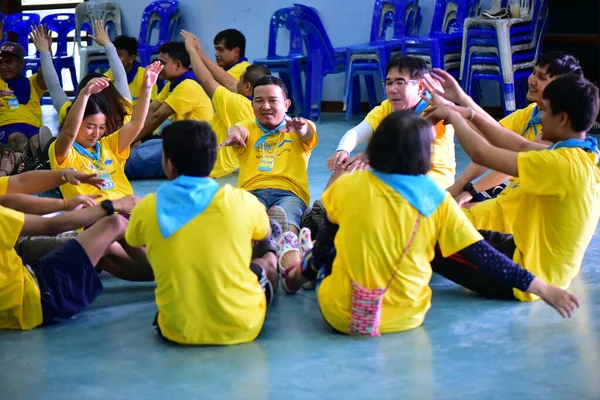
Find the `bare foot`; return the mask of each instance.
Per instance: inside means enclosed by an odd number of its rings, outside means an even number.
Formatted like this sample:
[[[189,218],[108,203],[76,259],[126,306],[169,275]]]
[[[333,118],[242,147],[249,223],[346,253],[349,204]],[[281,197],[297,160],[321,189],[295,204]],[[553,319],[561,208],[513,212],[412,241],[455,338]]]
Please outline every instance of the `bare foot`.
[[[9,149],[3,149],[2,154],[0,162],[0,171],[5,172],[7,176],[11,175],[13,170],[15,166],[16,158],[15,154]]]

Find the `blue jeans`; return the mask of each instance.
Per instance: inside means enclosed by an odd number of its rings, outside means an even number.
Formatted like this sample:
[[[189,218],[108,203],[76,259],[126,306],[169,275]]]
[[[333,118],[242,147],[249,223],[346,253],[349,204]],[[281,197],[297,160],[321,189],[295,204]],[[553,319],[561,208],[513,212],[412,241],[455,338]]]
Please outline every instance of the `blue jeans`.
[[[274,206],[281,206],[286,213],[289,223],[295,226],[299,231],[302,216],[307,207],[303,200],[290,191],[278,189],[256,189],[249,192],[253,194],[266,206],[267,210]]]
[[[143,179],[162,178],[164,177],[164,173],[162,165],[162,139],[151,139],[132,149],[131,148],[130,156],[125,166],[125,174],[130,179]]]

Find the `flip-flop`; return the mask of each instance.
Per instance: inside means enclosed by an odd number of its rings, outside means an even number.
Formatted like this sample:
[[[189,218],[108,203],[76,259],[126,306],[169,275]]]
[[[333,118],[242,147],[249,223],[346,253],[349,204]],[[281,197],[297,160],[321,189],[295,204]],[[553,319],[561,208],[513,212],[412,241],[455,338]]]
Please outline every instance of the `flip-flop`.
[[[306,254],[313,248],[313,244],[311,236],[311,232],[309,228],[305,227],[301,229],[301,230],[298,236],[299,244],[299,251],[302,260]]]
[[[281,265],[281,261],[284,255],[292,251],[299,252],[298,243],[298,237],[292,232],[285,232],[278,238],[277,245],[278,267],[280,278],[280,283],[283,290],[289,294],[293,294],[302,288],[301,287],[293,283],[289,277],[289,273],[295,268],[299,267],[301,263],[297,263],[285,268]]]
[[[269,209],[268,214],[270,219],[273,219],[277,221],[280,225],[283,232],[288,232],[289,230],[289,224],[286,212],[285,211],[282,207],[278,206],[274,206]]]
[[[271,230],[271,234],[268,239],[269,245],[272,249],[277,249],[277,241],[279,238],[283,233],[283,231],[278,221],[274,219],[271,219],[270,222]]]

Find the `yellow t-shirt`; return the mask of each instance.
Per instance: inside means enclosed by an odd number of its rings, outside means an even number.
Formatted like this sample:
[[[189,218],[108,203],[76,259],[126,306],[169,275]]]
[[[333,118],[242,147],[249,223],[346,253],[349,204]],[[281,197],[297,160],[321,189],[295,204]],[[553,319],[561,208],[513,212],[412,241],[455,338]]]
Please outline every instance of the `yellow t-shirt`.
[[[74,104],[70,101],[66,101],[61,107],[60,106],[58,122],[59,120],[59,128],[63,125],[70,107]],[[127,124],[131,119],[132,108],[130,106],[129,108],[129,113],[124,116],[123,125]],[[127,103],[128,104],[129,104],[129,100],[125,99]]]
[[[433,179],[444,188],[450,187],[454,182],[456,166],[454,136],[454,130],[452,125],[445,125],[441,122],[434,126],[436,136],[432,145],[432,165],[431,169],[427,175]],[[370,111],[364,120],[372,127],[373,131],[377,129],[382,120],[394,111],[393,107],[387,98],[381,104]]]
[[[141,90],[144,76],[146,68],[139,66],[135,75],[133,79],[128,84],[129,89],[132,97],[132,105],[135,106],[139,97]],[[151,94],[151,100],[155,100],[158,93],[158,89],[156,84],[152,87]],[[114,76],[110,68],[104,75],[114,82]]]
[[[464,209],[465,213],[477,229],[491,230],[511,234],[513,233],[513,222],[522,197],[522,191],[517,189],[520,186],[519,179],[513,177],[505,189],[495,198],[477,203],[469,209]],[[531,141],[536,138],[536,133],[540,134],[542,130],[541,124],[537,124],[528,128],[527,127],[536,105],[537,104],[533,103],[524,109],[517,110],[500,121],[501,125]]]
[[[31,92],[29,100],[27,104],[19,104],[15,96],[10,96],[0,97],[0,126],[19,123],[22,123],[38,127],[42,126],[42,112],[40,102],[41,97],[46,91],[39,86],[36,81],[37,73],[28,78],[29,80]],[[0,89],[10,90],[7,83],[0,78]]]
[[[251,64],[247,61],[243,61],[231,67],[227,72],[232,76],[238,81],[239,81],[242,75]]]
[[[227,138],[227,130],[232,126],[240,122],[254,119],[252,103],[249,99],[237,93],[233,93],[221,85],[215,91],[212,97],[215,113],[210,123],[216,135],[218,145]],[[239,166],[239,162],[236,152],[230,147],[225,147],[217,152],[217,158],[213,169],[210,176],[214,178],[219,178],[227,175],[235,171]]]
[[[514,256],[514,261],[546,282],[565,288],[569,286],[571,281],[578,273],[586,249],[592,238],[600,216],[600,168],[598,164],[598,156],[578,148],[561,148],[553,150],[533,151],[518,153],[518,166],[520,185],[519,190],[523,192],[513,224],[514,232],[514,239],[517,249]],[[515,290],[515,296],[523,301],[536,300],[536,296]]]
[[[340,226],[335,238],[336,255],[331,275],[325,278],[319,287],[318,298],[320,307],[326,321],[337,330],[347,333],[351,315],[352,280],[368,289],[384,288],[392,276],[413,232],[418,212],[399,194],[368,171],[360,171],[355,173],[342,176],[323,194],[322,200],[330,221]],[[434,250],[437,242],[445,258],[481,240],[481,236],[473,227],[448,192],[437,210],[427,218],[422,217],[413,244],[402,261],[402,265],[384,297],[381,318],[380,331],[384,333],[413,329],[421,324],[430,306],[431,292],[429,284],[432,273],[430,262],[434,257]]]
[[[99,167],[95,165],[95,161],[79,153],[72,146],[67,157],[61,164],[57,163],[55,151],[56,142],[52,143],[49,149],[49,157],[51,169],[58,170],[70,168],[74,168],[81,172],[88,173],[98,173],[99,177],[106,178],[103,175],[109,174],[111,179],[107,179],[110,186],[102,190],[90,185],[83,184],[76,186],[67,183],[60,186],[61,192],[64,198],[70,198],[79,195],[94,195],[99,194],[103,196],[96,201],[100,202],[106,199],[112,200],[116,200],[126,196],[133,195],[134,191],[124,172],[125,163],[130,154],[130,147],[120,153],[118,151],[118,139],[119,131],[100,139],[101,157],[101,162]]]
[[[161,103],[166,103],[174,110],[175,114],[168,118],[173,122],[187,120],[210,121],[213,116],[213,107],[210,99],[202,87],[195,81],[191,79],[185,79],[177,85],[171,93],[170,88],[171,84],[169,81],[155,99]]]
[[[133,247],[147,246],[147,255],[154,272],[156,284],[155,296],[159,312],[158,323],[162,333],[168,339],[183,344],[234,344],[252,341],[258,336],[263,324],[267,307],[265,294],[250,267],[252,256],[251,241],[264,239],[270,230],[269,220],[263,205],[253,196],[245,191],[226,185],[218,190],[209,206],[204,211],[166,239],[161,234],[157,218],[155,193],[147,196],[134,208],[125,236],[126,240]]]
[[[8,186],[9,178],[10,177],[6,176],[4,177],[0,177],[0,196],[6,194]]]
[[[261,147],[254,149],[255,144],[264,132],[257,126],[256,122],[252,120],[239,123],[236,125],[244,127],[248,130],[249,134],[244,148],[234,148],[238,153],[240,165],[240,169],[237,186],[247,190],[253,190],[269,188],[290,191],[300,198],[308,205],[310,198],[307,169],[312,149],[314,149],[318,142],[316,127],[312,121],[308,121],[314,132],[312,139],[307,143],[303,142],[296,132],[282,132],[277,135],[271,135]],[[275,156],[275,161],[270,171],[260,171],[261,158],[271,157]]]
[[[32,276],[26,269],[14,248],[24,225],[25,214],[0,206],[0,329],[17,329],[28,330],[42,324],[43,320],[40,292]]]

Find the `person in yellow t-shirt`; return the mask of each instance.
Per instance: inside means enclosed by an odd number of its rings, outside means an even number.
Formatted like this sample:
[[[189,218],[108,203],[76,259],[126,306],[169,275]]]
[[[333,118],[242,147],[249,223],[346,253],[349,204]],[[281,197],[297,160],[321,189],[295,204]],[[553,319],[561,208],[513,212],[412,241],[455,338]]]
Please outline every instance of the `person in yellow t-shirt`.
[[[183,42],[166,42],[159,49],[159,60],[163,66],[160,78],[169,81],[154,101],[151,102],[146,120],[143,127],[136,140],[136,146],[132,149],[131,156],[126,165],[126,174],[130,179],[159,178],[164,176],[161,161],[161,152],[162,144],[160,140],[160,135],[152,135],[156,130],[160,131],[165,126],[175,121],[187,120],[210,121],[214,114],[212,104],[209,97],[199,83],[190,67],[190,58]]]
[[[322,194],[328,222],[312,248],[310,233],[302,230],[299,241],[290,231],[278,238],[278,255],[281,260],[281,283],[286,292],[295,293],[306,280],[317,280],[317,296],[321,312],[329,325],[341,333],[376,335],[413,329],[421,325],[430,306],[432,292],[429,286],[434,259],[438,254],[447,257],[457,254],[467,262],[461,267],[465,270],[473,269],[489,276],[488,288],[474,287],[480,294],[511,293],[513,287],[539,294],[562,314],[570,316],[577,304],[577,298],[564,290],[548,285],[520,267],[489,245],[468,221],[450,195],[426,173],[431,169],[431,149],[435,134],[431,124],[411,111],[399,111],[384,118],[369,143],[367,153],[372,170],[343,175]]]
[[[255,117],[255,121],[244,121],[230,128],[225,141],[221,143],[219,150],[225,146],[233,146],[239,157],[240,167],[238,186],[251,192],[269,209],[278,206],[283,208],[292,230],[298,233],[303,212],[306,208],[310,198],[307,169],[312,149],[317,145],[318,140],[315,123],[302,118],[288,118],[286,113],[290,105],[285,84],[281,79],[273,76],[267,76],[258,80],[254,86],[252,103]]]
[[[135,203],[135,199],[130,197],[113,201],[108,200],[101,205],[65,213],[49,218],[23,213],[0,206],[0,329],[14,329],[29,330],[42,325],[48,325],[60,319],[68,319],[85,309],[101,292],[103,287],[95,267],[111,245],[124,234],[127,221],[123,217],[111,214],[115,212],[130,213]],[[69,241],[62,247],[39,259],[25,265],[14,248],[19,236],[40,235],[49,235],[93,225],[76,238]]]
[[[583,76],[578,60],[567,52],[558,51],[544,54],[539,58],[528,80],[527,100],[532,103],[525,108],[515,111],[498,122],[501,126],[530,140],[541,140],[542,136],[541,117],[543,109],[542,93],[548,84],[563,74],[575,74]],[[466,211],[468,216],[474,221],[478,229],[485,229],[502,230],[495,228],[503,227],[507,221],[503,216],[513,216],[516,209],[512,204],[518,204],[518,198],[515,202],[509,201],[505,204],[503,199],[499,200],[497,204],[483,204],[484,200],[498,196],[504,185],[511,177],[496,171],[490,171],[486,168],[470,163],[465,170],[456,180],[455,184],[448,189],[461,206],[472,201],[478,202],[482,201],[481,205],[476,204],[477,208],[470,213]],[[469,97],[465,93],[453,77],[443,71],[438,71],[447,98],[455,103],[469,107],[493,123],[495,119],[490,116]],[[517,184],[512,178],[511,183],[503,194],[509,192]],[[475,180],[485,174],[481,179]]]
[[[250,64],[245,56],[246,42],[245,36],[239,31],[235,29],[227,29],[218,33],[213,40],[215,52],[215,58],[218,65],[232,76],[235,80],[239,81],[244,72]]]
[[[126,72],[129,89],[131,96],[132,105],[135,106],[139,97],[143,83],[145,68],[136,61],[138,46],[138,41],[133,37],[122,35],[115,38],[112,42],[115,47],[120,60]],[[155,100],[158,93],[157,85],[152,86],[151,100]],[[111,81],[115,79],[111,68],[105,74]]]
[[[186,31],[182,31],[195,76],[212,101],[215,113],[210,123],[217,137],[217,142],[220,143],[226,139],[228,128],[240,122],[253,119],[254,115],[251,101],[253,87],[257,80],[271,74],[267,68],[257,65],[250,65],[243,73],[238,81],[204,55],[202,48],[196,36]],[[233,173],[239,166],[239,161],[237,155],[231,147],[227,147],[218,152],[214,168],[210,175],[214,178],[219,178]]]
[[[96,95],[109,85],[108,79],[104,77],[91,80],[79,94],[71,109],[56,141],[50,145],[49,156],[52,169],[63,169],[74,168],[87,172],[96,173],[106,181],[102,189],[76,187],[72,185],[65,185],[60,188],[64,198],[69,198],[79,194],[92,195],[100,195],[99,201],[106,199],[114,199],[133,194],[133,190],[124,173],[124,165],[129,155],[130,146],[140,131],[146,116],[152,86],[154,85],[162,68],[159,62],[155,62],[146,69],[144,83],[138,104],[134,109],[131,121],[116,132],[106,137],[102,137],[106,126],[106,115],[108,111]]]
[[[38,132],[42,124],[42,112],[40,102],[41,97],[47,90],[41,67],[37,73],[28,78],[23,73],[25,50],[20,44],[12,42],[5,42],[0,47],[0,143],[7,144],[17,152],[23,153],[30,139],[35,151],[39,146]]]
[[[505,235],[505,248],[510,249],[508,253],[519,265],[548,282],[563,288],[569,287],[572,279],[578,274],[585,251],[592,238],[600,216],[600,178],[599,153],[596,140],[585,133],[594,125],[599,109],[598,87],[576,75],[564,75],[548,84],[543,93],[543,112],[541,119],[544,140],[554,143],[550,147],[524,138],[520,135],[490,122],[470,109],[456,106],[438,108],[427,117],[434,121],[443,120],[454,125],[463,148],[475,163],[518,178],[521,198],[512,223],[513,236]],[[514,296],[523,301],[534,301],[536,296],[516,290]],[[484,135],[485,139],[470,127],[465,117]]]
[[[158,312],[155,325],[160,335],[173,342],[192,345],[227,345],[253,341],[262,329],[267,307],[277,287],[277,275],[274,239],[270,238],[270,223],[264,207],[258,199],[246,191],[227,185],[220,187],[216,181],[208,176],[215,161],[217,144],[215,135],[208,123],[196,121],[180,121],[167,126],[163,131],[163,160],[165,173],[170,181],[159,188],[155,194],[147,195],[134,210],[125,234],[126,241],[132,246],[147,246],[149,260],[155,275],[156,287],[155,293]],[[253,249],[251,241],[259,241]]]
[[[411,109],[420,114],[428,107],[428,103],[420,97],[424,92],[423,79],[429,74],[429,70],[425,62],[420,58],[409,56],[396,56],[391,59],[387,66],[387,75],[384,84],[387,99],[383,101],[381,105],[374,108],[359,125],[349,130],[342,138],[335,153],[328,158],[327,168],[335,172],[328,183],[329,186],[340,174],[366,168],[368,164],[363,151],[350,158],[350,153],[355,150],[358,145],[368,142],[381,121],[388,115],[395,111]],[[440,124],[435,127],[436,137],[433,143],[433,156],[430,176],[444,187],[453,185],[456,166],[453,127]]]

